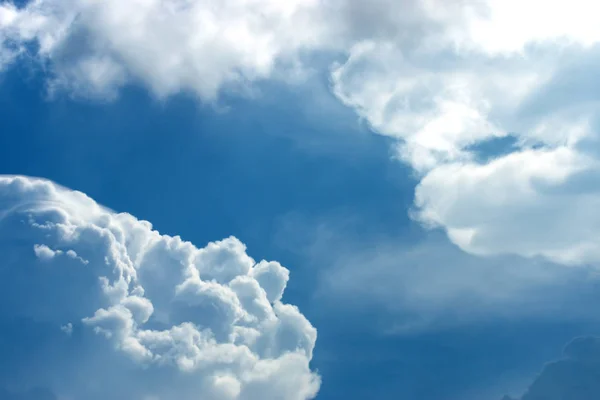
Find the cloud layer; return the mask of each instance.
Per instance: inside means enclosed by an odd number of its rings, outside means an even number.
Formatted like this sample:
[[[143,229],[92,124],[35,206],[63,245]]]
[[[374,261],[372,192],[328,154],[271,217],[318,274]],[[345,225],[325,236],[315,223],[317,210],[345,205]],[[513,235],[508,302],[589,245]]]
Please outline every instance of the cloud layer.
[[[256,262],[246,254],[245,246],[233,237],[199,248],[179,238],[161,235],[147,222],[103,208],[82,193],[68,190],[47,181],[23,177],[0,177],[0,250],[4,256],[0,271],[0,319],[5,326],[2,334],[12,346],[3,362],[11,366],[13,376],[0,376],[0,384],[12,391],[25,393],[34,388],[20,387],[25,381],[49,388],[61,399],[205,399],[264,399],[301,400],[313,398],[319,389],[320,379],[309,367],[316,339],[316,331],[297,308],[281,301],[290,272],[276,262]],[[52,358],[51,352],[66,350],[60,358]]]
[[[339,310],[384,310],[389,319],[382,322],[383,328],[394,334],[412,334],[487,323],[500,320],[509,323],[520,321],[556,321],[566,324],[581,321],[599,321],[595,312],[588,304],[596,304],[600,299],[597,289],[599,281],[595,268],[568,268],[540,259],[528,259],[517,256],[493,256],[485,258],[466,254],[443,238],[431,237],[412,245],[398,245],[398,240],[364,242],[327,237],[327,240],[315,240],[311,263],[329,265],[319,271],[321,280],[319,295],[331,303],[339,304]],[[330,249],[333,242],[336,251],[332,253]]]
[[[325,53],[340,60],[331,66],[331,88],[335,96],[369,123],[375,132],[398,139],[398,157],[412,166],[422,179],[416,192],[414,216],[426,225],[445,229],[450,239],[465,251],[483,255],[509,253],[525,256],[542,256],[567,265],[599,262],[600,256],[594,243],[600,234],[599,220],[592,216],[600,201],[596,184],[598,173],[598,89],[594,73],[598,68],[600,32],[594,19],[598,7],[584,0],[552,2],[530,1],[525,5],[511,0],[449,2],[437,0],[404,0],[400,1],[298,0],[284,2],[269,0],[198,0],[158,1],[32,0],[22,9],[8,3],[0,4],[0,62],[5,65],[27,54],[40,61],[48,73],[49,89],[106,99],[116,96],[120,88],[129,83],[142,84],[160,98],[184,91],[213,102],[224,90],[239,90],[263,79],[289,77],[312,68],[313,56]],[[501,145],[501,140],[509,140],[513,146]]]

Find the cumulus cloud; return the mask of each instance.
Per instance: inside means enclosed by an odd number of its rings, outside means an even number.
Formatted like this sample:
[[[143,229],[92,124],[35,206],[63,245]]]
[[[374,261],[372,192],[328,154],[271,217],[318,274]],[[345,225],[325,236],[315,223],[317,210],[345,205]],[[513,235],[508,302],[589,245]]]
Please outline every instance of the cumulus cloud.
[[[38,244],[34,245],[34,252],[37,257],[42,260],[49,260],[53,258],[58,254],[61,254],[60,249],[59,251],[55,251],[49,248],[48,246],[44,245],[36,245]]]
[[[182,91],[191,92],[208,101],[214,100],[223,86],[242,86],[248,82],[271,77],[276,65],[284,65],[293,70],[299,53],[306,48],[312,48],[321,34],[320,28],[326,26],[315,21],[320,15],[317,8],[319,0],[295,0],[283,2],[274,0],[228,1],[199,0],[153,1],[34,0],[20,9],[10,3],[0,4],[0,40],[4,62],[24,52],[33,45],[40,47],[33,52],[44,63],[50,62],[53,75],[51,89],[66,88],[80,95],[108,98],[116,96],[118,89],[130,81],[143,83],[158,96],[166,96]]]
[[[71,335],[73,331],[73,327],[71,323],[67,323],[67,324],[60,327],[61,331],[68,335]]]
[[[282,302],[282,297],[290,272],[277,262],[256,262],[246,254],[246,247],[233,236],[200,249],[180,238],[158,234],[148,222],[104,208],[82,193],[65,189],[45,180],[0,176],[0,250],[4,256],[0,276],[2,336],[14,345],[3,362],[11,365],[13,377],[0,376],[0,388],[5,381],[17,386],[32,382],[51,389],[58,398],[117,399],[264,399],[301,400],[313,398],[319,389],[320,379],[309,367],[316,339],[316,330],[296,307]],[[67,351],[60,358],[50,356],[58,349]],[[19,338],[10,339],[11,332],[20,332]]]
[[[563,359],[547,364],[522,397],[521,400],[557,400],[561,399],[578,400],[593,400],[600,397],[600,351],[600,337],[581,337],[573,340],[565,347]],[[503,400],[512,400],[507,395]]]
[[[536,1],[519,4],[512,1],[487,0],[483,2],[463,2],[437,10],[426,8],[434,2],[424,2],[419,13],[412,13],[419,22],[408,34],[365,37],[350,48],[347,59],[332,68],[332,87],[337,97],[370,123],[374,131],[398,139],[398,157],[414,167],[421,179],[416,191],[414,217],[426,225],[444,229],[452,241],[468,252],[483,255],[509,253],[525,256],[543,256],[560,263],[580,264],[600,262],[596,244],[600,231],[594,215],[600,198],[594,181],[598,178],[598,93],[593,72],[598,68],[600,32],[590,18],[598,7],[585,2],[553,2],[550,6]],[[513,140],[514,146],[507,152],[494,153],[501,138]],[[390,5],[382,8],[382,14],[393,9]],[[419,37],[411,42],[404,37]],[[421,36],[419,27],[426,29]]]
[[[447,22],[458,24],[465,20],[462,8],[439,0],[365,1],[332,0],[293,0],[284,2],[271,0],[199,0],[153,1],[32,0],[21,8],[9,1],[0,4],[0,66],[5,66],[21,55],[31,55],[48,68],[51,90],[66,89],[76,94],[111,99],[117,95],[119,88],[130,82],[141,83],[161,97],[185,91],[194,93],[204,100],[214,100],[223,88],[242,86],[246,83],[276,76],[289,78],[291,72],[302,72],[303,56],[325,51],[335,54],[347,51],[352,44],[370,38],[385,39],[391,37],[400,38],[404,43],[415,42],[415,29],[421,34],[445,29]]]

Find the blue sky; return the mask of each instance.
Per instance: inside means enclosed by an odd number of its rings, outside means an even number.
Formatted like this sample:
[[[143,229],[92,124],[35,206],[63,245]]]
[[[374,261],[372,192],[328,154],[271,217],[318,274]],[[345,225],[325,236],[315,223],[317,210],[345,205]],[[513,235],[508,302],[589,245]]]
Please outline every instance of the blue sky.
[[[487,1],[488,14],[435,3],[441,11],[437,15],[421,1],[332,2],[255,0],[252,6],[238,0],[170,2],[37,0],[32,2],[0,2],[0,228],[1,279],[0,346],[0,397],[20,400],[311,399],[500,400],[505,393],[519,400],[596,399],[600,333],[597,235],[597,97],[585,89],[594,86],[598,36],[587,16],[593,6],[560,2],[548,10],[549,15],[569,15],[557,25],[542,21],[535,29],[522,22],[535,15],[537,2],[511,18],[512,2]],[[514,35],[502,35],[507,26],[516,26]]]

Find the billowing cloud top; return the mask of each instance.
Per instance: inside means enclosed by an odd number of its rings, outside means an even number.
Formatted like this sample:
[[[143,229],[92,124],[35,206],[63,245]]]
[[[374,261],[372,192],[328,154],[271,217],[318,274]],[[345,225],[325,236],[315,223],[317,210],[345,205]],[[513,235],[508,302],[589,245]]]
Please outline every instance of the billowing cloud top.
[[[269,78],[288,77],[310,65],[311,55],[327,53],[340,59],[330,67],[331,89],[335,96],[368,122],[375,132],[398,139],[398,157],[412,166],[422,179],[416,191],[414,216],[426,225],[443,228],[451,240],[466,251],[480,255],[506,253],[528,256],[542,256],[565,265],[600,262],[596,239],[600,234],[600,220],[594,216],[600,202],[596,183],[600,161],[598,157],[598,90],[595,75],[598,66],[600,33],[595,17],[599,7],[590,1],[493,0],[456,2],[441,0],[225,0],[147,0],[33,0],[20,8],[7,2],[0,5],[0,63],[5,66],[25,53],[47,66],[49,89],[110,99],[129,82],[143,85],[160,98],[183,91],[193,93],[206,102],[215,100],[222,91]]]
[[[29,376],[26,382],[47,386],[61,399],[216,399],[262,399],[303,400],[315,397],[321,381],[309,368],[317,332],[298,309],[281,301],[290,272],[276,262],[256,262],[246,254],[245,246],[233,237],[199,248],[179,238],[158,234],[148,222],[104,208],[82,193],[65,189],[45,180],[6,176],[0,178],[0,251],[2,258],[0,269],[0,318],[19,333],[12,346],[14,353],[25,340],[24,349],[34,347],[28,335],[45,350],[36,349],[35,364],[30,359],[24,372]],[[72,355],[56,359],[46,358],[46,349],[65,346]],[[19,362],[6,357],[16,372],[10,384],[19,385]],[[99,371],[82,382],[77,375],[88,369]],[[128,385],[120,385],[114,374],[128,380]],[[19,320],[35,325],[29,331]],[[18,357],[27,358],[26,351]]]

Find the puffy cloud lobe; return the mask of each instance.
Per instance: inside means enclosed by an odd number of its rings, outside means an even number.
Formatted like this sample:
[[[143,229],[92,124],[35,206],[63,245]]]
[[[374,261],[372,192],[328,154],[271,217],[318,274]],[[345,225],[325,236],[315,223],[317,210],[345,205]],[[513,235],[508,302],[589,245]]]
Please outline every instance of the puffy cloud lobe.
[[[567,147],[560,147],[552,150],[525,150],[502,157],[485,165],[472,163],[443,165],[435,169],[422,180],[416,192],[416,204],[421,210],[419,216],[424,222],[446,227],[450,238],[463,249],[478,254],[505,252],[529,256],[544,255],[561,263],[572,264],[597,261],[600,257],[595,245],[598,222],[591,211],[599,205],[600,198],[594,188],[585,192],[569,187],[574,178],[583,173],[597,174],[597,161]]]
[[[306,399],[315,397],[321,379],[308,368],[316,338],[316,331],[297,308],[280,302],[289,275],[289,271],[276,262],[254,262],[246,253],[244,245],[233,236],[200,249],[176,237],[161,235],[147,222],[138,220],[128,214],[117,214],[98,205],[84,194],[66,189],[47,181],[21,177],[0,177],[0,248],[6,256],[0,272],[4,306],[0,310],[2,320],[26,319],[50,325],[67,340],[75,340],[79,331],[90,332],[112,348],[104,364],[92,366],[119,370],[123,360],[129,360],[144,383],[136,388],[133,380],[128,393],[108,389],[74,388],[62,381],[50,380],[49,384],[59,397],[90,398],[102,397],[140,399],[151,395],[157,398],[206,399]],[[169,377],[169,382],[148,384],[143,378],[146,370],[149,378],[158,370]],[[7,303],[19,305],[10,309]]]
[[[72,250],[67,250],[65,253],[61,250],[54,250],[45,245],[39,245],[35,244],[34,247],[34,252],[39,259],[44,260],[51,260],[56,256],[65,255],[70,258],[78,260],[87,265],[87,260],[84,260],[78,256],[76,252]]]
[[[560,399],[581,400],[590,400],[597,399],[600,395],[600,359],[600,339],[596,337],[583,337],[575,339],[565,347],[564,358],[546,365],[521,399],[526,400],[556,400]],[[505,400],[512,400],[507,395]]]
[[[49,248],[48,246],[44,245],[34,245],[34,251],[37,257],[41,259],[42,260],[49,260],[55,257],[57,253],[61,254]]]

